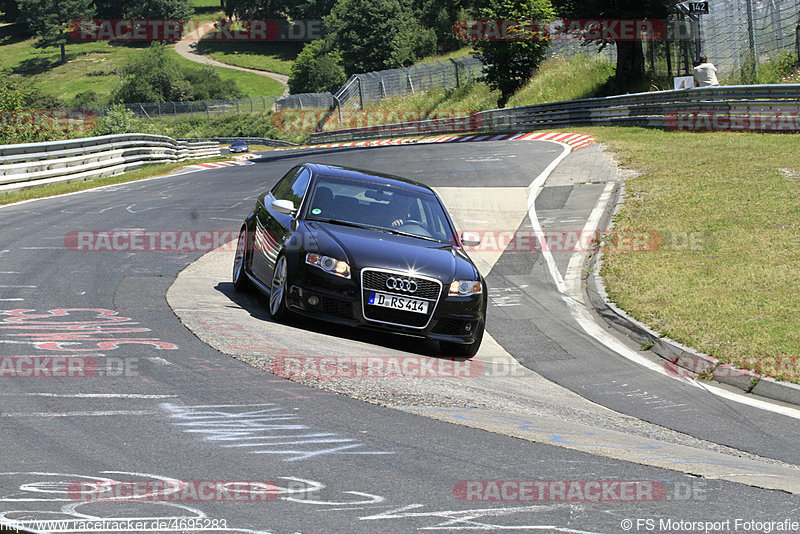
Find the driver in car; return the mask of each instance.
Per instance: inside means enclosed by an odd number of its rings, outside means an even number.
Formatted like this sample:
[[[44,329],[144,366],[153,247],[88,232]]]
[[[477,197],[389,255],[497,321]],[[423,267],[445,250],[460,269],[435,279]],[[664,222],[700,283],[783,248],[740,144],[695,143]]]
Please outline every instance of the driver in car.
[[[410,197],[395,194],[388,206],[391,214],[391,226],[396,227],[403,226],[407,220],[412,220],[413,218],[410,213],[413,201]]]

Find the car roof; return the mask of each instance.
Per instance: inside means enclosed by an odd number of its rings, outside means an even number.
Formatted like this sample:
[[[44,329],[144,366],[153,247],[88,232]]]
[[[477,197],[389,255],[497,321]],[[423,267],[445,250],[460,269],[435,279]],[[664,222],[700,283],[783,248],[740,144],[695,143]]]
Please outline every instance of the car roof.
[[[421,183],[401,177],[389,174],[374,171],[341,166],[315,163],[305,163],[304,165],[311,170],[313,176],[322,176],[346,178],[406,189],[429,194],[435,194],[431,188]]]
[[[248,143],[245,141],[234,141],[230,144],[233,145],[243,145]]]

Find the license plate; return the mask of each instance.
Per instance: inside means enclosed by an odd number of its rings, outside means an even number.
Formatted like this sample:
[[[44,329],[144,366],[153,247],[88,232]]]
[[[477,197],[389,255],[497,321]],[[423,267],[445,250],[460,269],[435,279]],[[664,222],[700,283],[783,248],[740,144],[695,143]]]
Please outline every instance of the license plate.
[[[374,292],[370,292],[368,302],[371,305],[412,312],[427,314],[429,302],[406,297]]]

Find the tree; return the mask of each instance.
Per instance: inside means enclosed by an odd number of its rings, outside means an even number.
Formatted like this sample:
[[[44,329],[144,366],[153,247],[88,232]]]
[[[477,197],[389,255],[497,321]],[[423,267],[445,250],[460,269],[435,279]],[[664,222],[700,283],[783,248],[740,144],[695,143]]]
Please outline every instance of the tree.
[[[294,0],[226,0],[224,8],[227,17],[235,17],[241,20],[254,19],[286,19],[285,14],[290,11],[294,4]]]
[[[548,45],[547,41],[537,36],[530,35],[520,40],[492,41],[477,41],[474,46],[476,50],[475,56],[484,63],[484,78],[491,88],[500,90],[501,95],[498,100],[498,107],[504,107],[510,97],[528,81],[545,56]],[[485,19],[538,20],[553,18],[554,13],[549,0],[492,0],[488,7],[482,8],[479,12],[480,17]]]
[[[289,7],[288,15],[294,19],[320,19],[330,14],[337,0],[298,0],[295,4]]]
[[[675,2],[671,0],[552,0],[559,15],[566,18],[585,19],[636,19],[663,20],[667,18],[673,10]],[[599,42],[600,46],[614,42],[617,52],[617,64],[615,78],[619,87],[629,86],[645,78],[645,60],[641,40],[618,40],[614,41]]]
[[[100,19],[119,19],[123,18],[124,10],[126,9],[125,5],[116,0],[94,0],[94,4],[96,12],[96,17]]]
[[[0,10],[3,14],[2,19],[6,22],[11,23],[16,22],[20,14],[18,5],[17,0],[0,0]]]
[[[61,52],[61,63],[66,63],[66,45],[68,41],[67,31],[70,26],[71,21],[78,19],[88,19],[93,17],[95,12],[92,0],[19,0],[20,15],[19,21],[33,33],[39,37],[34,46],[40,48],[60,46]]]
[[[185,20],[190,18],[194,13],[194,9],[190,4],[188,0],[129,0],[126,4],[123,18],[130,19],[176,19]]]
[[[329,44],[324,39],[319,39],[306,44],[292,66],[291,73],[288,83],[291,94],[311,92],[334,92],[346,82],[346,76],[342,62],[341,52],[329,49]]]
[[[433,30],[423,28],[413,16],[410,6],[398,0],[339,0],[329,15],[324,18],[324,25],[333,48],[341,52],[346,75],[398,67],[435,52],[435,35]]]

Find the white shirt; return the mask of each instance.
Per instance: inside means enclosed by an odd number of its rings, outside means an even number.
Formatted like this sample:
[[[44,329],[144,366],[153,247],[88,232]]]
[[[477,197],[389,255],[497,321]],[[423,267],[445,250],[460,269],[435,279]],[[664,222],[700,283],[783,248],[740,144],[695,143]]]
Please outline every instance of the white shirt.
[[[718,69],[713,64],[706,62],[694,67],[693,72],[694,78],[698,87],[711,86],[718,86],[719,84],[716,74]]]

